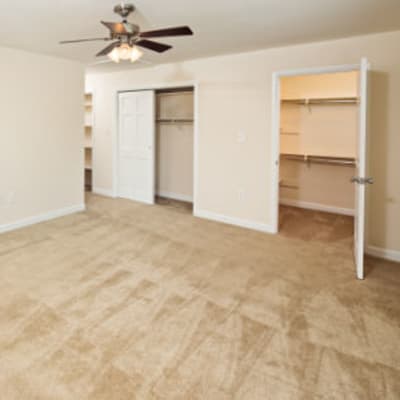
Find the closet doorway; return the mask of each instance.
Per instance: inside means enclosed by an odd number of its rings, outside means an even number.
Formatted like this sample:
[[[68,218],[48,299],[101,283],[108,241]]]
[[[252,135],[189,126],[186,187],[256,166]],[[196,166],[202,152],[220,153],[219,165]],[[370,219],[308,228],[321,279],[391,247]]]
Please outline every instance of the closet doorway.
[[[177,209],[183,212],[193,212],[195,181],[195,148],[196,144],[195,113],[195,87],[190,85],[166,88],[118,92],[118,111],[117,112],[118,127],[115,154],[116,163],[114,172],[115,196],[150,204],[157,204]]]
[[[178,88],[156,90],[156,96],[156,174],[155,185],[156,203],[186,211],[193,212],[194,164],[194,87]]]
[[[373,181],[366,177],[367,74],[368,63],[363,59],[360,65],[345,66],[297,71],[290,71],[274,74],[274,111],[273,118],[275,174],[274,196],[276,215],[276,230],[287,236],[292,236],[310,240],[341,241],[353,245],[356,274],[359,279],[364,279],[364,247],[365,185]]]

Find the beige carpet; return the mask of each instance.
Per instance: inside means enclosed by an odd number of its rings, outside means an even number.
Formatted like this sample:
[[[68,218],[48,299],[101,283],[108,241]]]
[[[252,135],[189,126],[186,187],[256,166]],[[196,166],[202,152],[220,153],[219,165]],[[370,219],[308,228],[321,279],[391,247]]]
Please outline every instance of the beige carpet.
[[[88,211],[0,236],[0,400],[84,400],[182,399],[295,400],[325,399],[400,400],[400,265],[368,259],[368,278],[362,282],[355,280],[349,241],[336,238],[312,242],[282,235],[272,236],[194,218],[181,210],[166,206],[146,206],[126,201],[90,196]]]

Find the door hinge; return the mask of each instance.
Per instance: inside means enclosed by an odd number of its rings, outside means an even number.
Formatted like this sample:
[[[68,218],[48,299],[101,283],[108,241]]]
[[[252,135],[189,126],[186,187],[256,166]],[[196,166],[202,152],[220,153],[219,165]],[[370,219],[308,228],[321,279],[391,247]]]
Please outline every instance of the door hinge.
[[[365,177],[367,178],[359,177],[354,177],[350,179],[352,183],[356,183],[361,185],[372,184],[374,183],[374,179],[371,177]]]

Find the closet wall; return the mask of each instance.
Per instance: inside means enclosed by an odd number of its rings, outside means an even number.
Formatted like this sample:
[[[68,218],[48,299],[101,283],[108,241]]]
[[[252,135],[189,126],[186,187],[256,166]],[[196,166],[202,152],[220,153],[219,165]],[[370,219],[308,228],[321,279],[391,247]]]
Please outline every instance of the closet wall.
[[[281,133],[280,198],[281,204],[302,206],[347,214],[351,214],[354,208],[354,188],[350,180],[355,173],[355,168],[351,166],[317,164],[291,160],[284,156],[290,154],[306,156],[338,157],[354,159],[356,155],[358,116],[358,104],[354,102],[349,104],[325,103],[307,105],[292,103],[284,100],[308,99],[356,98],[358,91],[358,72],[353,72],[321,75],[288,77],[281,79]]]
[[[175,91],[160,91],[156,93],[157,125],[157,135],[156,139],[157,147],[157,157],[156,161],[157,165],[156,192],[159,196],[193,202],[193,170],[194,118],[194,99],[192,90],[177,90]]]

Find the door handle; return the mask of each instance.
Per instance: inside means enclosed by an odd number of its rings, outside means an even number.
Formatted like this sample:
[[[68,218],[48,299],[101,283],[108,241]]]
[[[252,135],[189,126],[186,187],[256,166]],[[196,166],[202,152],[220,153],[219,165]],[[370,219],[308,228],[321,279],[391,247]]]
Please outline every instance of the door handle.
[[[356,183],[361,185],[372,184],[374,183],[374,179],[371,177],[364,177],[366,178],[360,177],[352,177],[351,180],[352,183]]]

